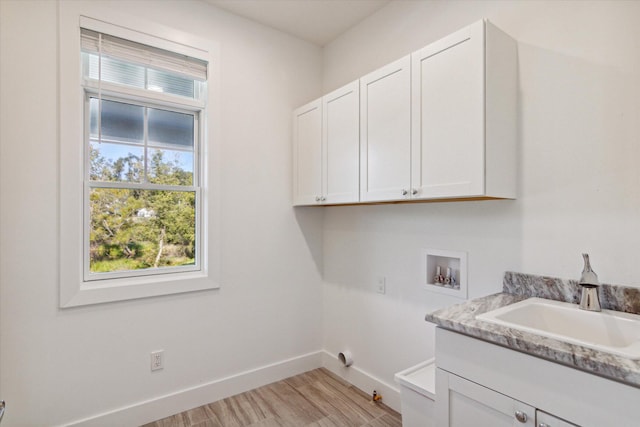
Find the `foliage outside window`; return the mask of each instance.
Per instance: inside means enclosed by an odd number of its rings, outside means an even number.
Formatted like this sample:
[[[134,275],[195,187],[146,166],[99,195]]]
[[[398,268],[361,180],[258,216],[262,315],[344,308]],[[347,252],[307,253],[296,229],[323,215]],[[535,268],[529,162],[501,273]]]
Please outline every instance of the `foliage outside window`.
[[[193,76],[175,72],[176,64],[181,65],[180,58],[167,52],[82,29],[82,55],[85,97],[85,280],[99,279],[195,270],[200,268],[200,229],[199,225],[201,184],[200,149],[201,116],[204,108],[201,96],[205,82]],[[168,60],[168,70],[153,66],[159,61],[145,61],[149,56]]]

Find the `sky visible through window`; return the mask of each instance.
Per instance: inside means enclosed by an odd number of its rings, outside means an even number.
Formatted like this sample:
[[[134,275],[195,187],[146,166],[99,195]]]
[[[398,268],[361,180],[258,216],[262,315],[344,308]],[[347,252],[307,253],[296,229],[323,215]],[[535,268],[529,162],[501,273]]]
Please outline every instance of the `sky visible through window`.
[[[97,141],[92,144],[99,151],[101,156],[114,163],[119,159],[128,157],[129,155],[133,155],[142,159],[144,154],[144,148],[131,145],[104,143],[98,143]],[[175,166],[187,172],[193,173],[193,152],[189,151],[183,151],[163,149],[162,150],[165,154],[165,159],[173,162]],[[147,149],[150,151],[149,156],[157,149],[150,147]]]

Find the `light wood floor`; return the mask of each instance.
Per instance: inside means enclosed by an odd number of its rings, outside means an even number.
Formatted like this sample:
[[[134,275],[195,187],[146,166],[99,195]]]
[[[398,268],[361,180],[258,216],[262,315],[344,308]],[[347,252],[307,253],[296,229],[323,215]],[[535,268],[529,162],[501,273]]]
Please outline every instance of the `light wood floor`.
[[[321,368],[206,405],[145,425],[144,427],[273,427],[277,426],[294,427],[332,427],[355,426],[380,427],[401,427],[401,418],[399,414],[383,404],[373,402],[370,396],[357,389],[325,369]]]

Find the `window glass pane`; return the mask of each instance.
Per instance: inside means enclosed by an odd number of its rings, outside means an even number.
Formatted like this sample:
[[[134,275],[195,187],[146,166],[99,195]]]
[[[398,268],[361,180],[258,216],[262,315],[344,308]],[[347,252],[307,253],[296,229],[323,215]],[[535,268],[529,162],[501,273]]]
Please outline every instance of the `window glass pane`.
[[[91,141],[90,146],[90,180],[97,181],[110,181],[139,182],[143,182],[144,160],[144,148],[140,146],[125,145],[121,144],[99,143],[96,141]]]
[[[174,185],[183,185],[188,186],[193,185],[193,152],[162,149],[149,149],[148,155],[149,157],[147,178],[149,182],[157,184]]]
[[[144,143],[144,107],[114,101],[102,100],[102,105],[101,124],[102,130],[101,141],[106,142]],[[95,98],[90,98],[90,131],[91,139],[98,139],[98,110],[99,101]]]
[[[162,147],[193,150],[194,142],[194,116],[190,114],[186,114],[158,109],[148,108],[148,122],[149,144]]]
[[[191,265],[195,264],[195,192],[95,188],[90,191],[90,269],[92,273],[136,270]]]
[[[99,75],[99,55],[82,51],[83,75],[87,78],[97,80],[101,77],[102,81],[125,85],[133,87],[195,99],[200,99],[200,87],[203,83],[192,78],[169,72],[146,67],[142,65],[105,56],[102,57],[102,76]]]
[[[154,91],[174,94],[191,98],[194,98],[194,80],[166,72],[148,68],[148,77],[147,88]]]
[[[102,81],[130,86],[145,89],[145,67],[132,63],[104,56],[102,58],[102,73],[101,77]],[[99,57],[95,54],[83,53],[84,72],[84,76],[98,81],[99,78]]]
[[[102,80],[108,82],[117,83],[140,88],[144,88],[145,82],[145,71],[144,67],[134,64],[103,56],[102,61]]]

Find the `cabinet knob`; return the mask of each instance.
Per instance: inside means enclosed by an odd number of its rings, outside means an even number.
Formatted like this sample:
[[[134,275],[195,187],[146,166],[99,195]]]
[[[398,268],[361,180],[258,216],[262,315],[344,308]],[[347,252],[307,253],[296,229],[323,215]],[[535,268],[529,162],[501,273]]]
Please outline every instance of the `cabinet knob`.
[[[515,418],[521,423],[526,423],[527,419],[527,414],[521,411],[516,411],[515,414]]]
[[[418,194],[418,190],[414,188],[415,189],[412,189],[411,193],[412,195],[416,195]]]
[[[406,189],[402,189],[401,195],[402,194],[404,196],[405,196],[409,193],[408,192]]]
[[[320,199],[320,201],[324,202],[325,200],[326,202],[326,197],[324,196],[323,195]]]
[[[542,422],[538,424],[538,427],[551,427],[551,426],[545,423]]]
[[[316,196],[315,199],[316,202],[320,202],[321,199],[320,196]]]

